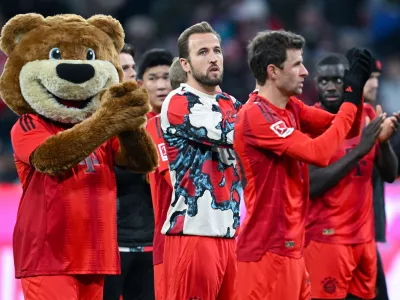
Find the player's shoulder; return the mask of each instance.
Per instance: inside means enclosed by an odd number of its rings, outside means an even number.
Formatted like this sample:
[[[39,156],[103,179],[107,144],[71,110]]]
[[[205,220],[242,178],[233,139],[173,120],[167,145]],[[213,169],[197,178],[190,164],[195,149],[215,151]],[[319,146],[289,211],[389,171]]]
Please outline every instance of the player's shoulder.
[[[45,120],[39,116],[34,114],[22,114],[18,119],[12,128],[11,133],[11,134],[20,133],[20,132],[25,133],[29,132],[33,130],[45,123]]]
[[[238,114],[242,118],[251,120],[256,119],[262,118],[265,122],[273,124],[281,119],[274,109],[264,100],[257,95],[253,95],[255,96],[249,98],[249,99],[242,107]]]
[[[156,129],[158,123],[159,125],[161,116],[159,115],[157,115],[147,121],[146,128],[148,131]]]
[[[178,87],[177,89],[173,90],[168,94],[163,103],[163,106],[174,105],[179,105],[179,103],[183,101],[187,101],[186,97],[186,93],[185,86],[181,85],[183,86]]]
[[[363,108],[363,113],[366,115],[371,119],[375,118],[376,117],[376,113],[374,108],[371,104],[367,103],[364,103]]]

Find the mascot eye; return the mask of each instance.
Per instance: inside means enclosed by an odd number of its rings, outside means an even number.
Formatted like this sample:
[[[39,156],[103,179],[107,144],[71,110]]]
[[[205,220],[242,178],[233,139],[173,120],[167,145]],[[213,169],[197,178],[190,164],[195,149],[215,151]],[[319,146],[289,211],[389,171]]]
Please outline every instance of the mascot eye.
[[[95,60],[96,56],[95,55],[95,51],[93,49],[89,48],[87,51],[87,54],[86,59],[89,60]]]
[[[62,58],[61,56],[61,52],[59,48],[52,48],[49,53],[49,58],[52,59],[60,60]]]

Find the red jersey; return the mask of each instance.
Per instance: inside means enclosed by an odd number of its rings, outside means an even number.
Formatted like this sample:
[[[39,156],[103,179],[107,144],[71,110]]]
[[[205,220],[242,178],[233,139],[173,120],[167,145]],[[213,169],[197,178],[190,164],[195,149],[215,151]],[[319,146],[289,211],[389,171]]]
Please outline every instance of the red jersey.
[[[160,232],[166,219],[169,207],[171,202],[172,190],[170,179],[168,182],[169,173],[168,160],[160,122],[160,117],[158,114],[157,116],[149,120],[146,127],[154,142],[158,151],[159,161],[159,165],[155,171],[149,174],[150,185],[151,189],[155,223],[155,226],[153,242],[153,260],[154,266],[163,262],[164,246],[165,235]]]
[[[146,114],[147,120],[149,120],[158,115],[157,114],[157,113],[152,110],[153,111],[151,111]]]
[[[372,187],[372,175],[377,148],[377,143],[366,156],[362,158],[354,169],[339,181],[337,185],[325,192],[322,196],[312,200],[310,207],[310,211],[307,218],[306,239],[329,243],[348,244],[355,244],[368,242],[374,239],[374,219],[372,198],[373,194]],[[335,154],[330,161],[330,165],[339,160],[359,144],[361,138],[361,134],[354,138],[346,140],[339,146]],[[368,116],[372,121],[376,116],[375,111],[369,104],[365,104],[364,109],[363,120]]]
[[[116,235],[116,185],[114,173],[114,156],[119,146],[116,139],[103,144],[82,162],[60,176],[50,176],[39,172],[30,164],[30,156],[37,147],[44,143],[46,139],[65,129],[36,115],[28,114],[21,116],[12,129],[11,136],[16,166],[22,185],[23,193],[19,206],[13,239],[15,273],[17,278],[42,275],[85,274],[118,274],[120,266]]]
[[[305,228],[305,220],[308,208],[309,190],[309,184],[307,163],[324,166],[328,163],[336,148],[332,146],[340,143],[346,137],[353,123],[357,108],[352,103],[346,103],[342,105],[340,113],[336,116],[324,111],[306,105],[298,99],[291,97],[285,109],[277,108],[261,96],[254,93],[243,107],[236,118],[234,145],[240,170],[240,175],[244,190],[244,196],[246,208],[246,216],[239,234],[237,255],[239,261],[259,261],[266,251],[270,251],[280,255],[298,258],[303,255]],[[312,139],[304,133],[320,134],[326,130],[325,135]]]

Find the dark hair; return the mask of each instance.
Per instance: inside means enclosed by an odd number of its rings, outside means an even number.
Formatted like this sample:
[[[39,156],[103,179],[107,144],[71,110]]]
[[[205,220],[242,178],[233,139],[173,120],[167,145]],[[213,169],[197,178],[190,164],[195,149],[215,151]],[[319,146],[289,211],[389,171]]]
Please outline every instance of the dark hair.
[[[169,67],[172,63],[173,57],[172,53],[167,50],[163,49],[150,49],[143,54],[139,63],[138,66],[137,78],[139,79],[143,79],[143,76],[145,72],[148,68],[151,68],[157,66],[164,66],[164,65]]]
[[[327,53],[319,58],[316,63],[316,66],[317,68],[321,66],[330,65],[337,65],[342,64],[346,70],[347,69],[349,68],[349,62],[347,58],[343,55],[338,53]]]
[[[291,32],[281,30],[277,31],[267,31],[259,32],[255,38],[248,44],[248,63],[253,74],[258,84],[263,85],[268,77],[267,68],[268,65],[272,64],[280,68],[283,68],[283,64],[287,58],[286,50],[291,49],[302,49],[305,45],[305,41],[303,37]]]
[[[120,53],[124,53],[128,54],[132,56],[132,58],[135,58],[135,51],[134,47],[130,44],[129,43],[125,43],[123,47],[120,52]]]
[[[221,41],[220,35],[211,27],[211,25],[207,22],[203,21],[203,22],[195,24],[183,31],[179,37],[177,43],[178,47],[179,57],[182,58],[188,59],[189,57],[189,47],[188,45],[189,37],[194,34],[201,33],[213,33],[218,39],[220,43]]]
[[[175,57],[170,67],[169,72],[169,77],[172,89],[176,89],[181,85],[179,84],[183,83],[187,82],[187,75],[185,71],[183,69],[180,63],[179,57]]]

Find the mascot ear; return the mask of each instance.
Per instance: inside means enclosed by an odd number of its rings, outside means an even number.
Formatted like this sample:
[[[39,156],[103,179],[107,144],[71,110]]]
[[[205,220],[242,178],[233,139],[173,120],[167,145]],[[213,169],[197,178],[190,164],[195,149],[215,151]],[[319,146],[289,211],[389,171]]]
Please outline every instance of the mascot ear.
[[[45,21],[42,15],[33,13],[23,14],[17,15],[9,20],[4,26],[1,33],[0,45],[0,49],[8,56],[9,56],[24,34],[41,25],[45,24]]]
[[[95,26],[109,35],[113,41],[116,48],[118,52],[119,53],[122,48],[124,44],[124,37],[125,37],[123,29],[119,21],[118,21],[110,16],[100,15],[94,15],[94,16],[88,19],[87,22],[92,25]]]

